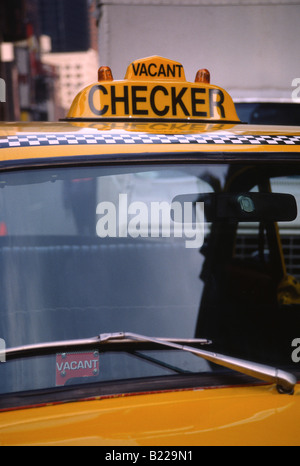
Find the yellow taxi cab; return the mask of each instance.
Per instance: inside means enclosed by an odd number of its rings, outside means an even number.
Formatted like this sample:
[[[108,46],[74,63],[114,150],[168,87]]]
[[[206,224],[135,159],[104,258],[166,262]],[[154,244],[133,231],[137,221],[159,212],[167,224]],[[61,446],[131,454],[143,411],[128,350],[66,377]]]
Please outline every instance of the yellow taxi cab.
[[[182,64],[155,55],[130,63],[124,81],[114,81],[110,68],[100,67],[98,80],[78,93],[65,120],[57,123],[2,123],[0,131],[0,445],[100,445],[108,447],[106,460],[130,460],[135,463],[152,460],[193,460],[191,447],[203,445],[299,445],[300,415],[300,251],[300,127],[252,126],[239,121],[232,98],[224,89],[211,84],[208,70],[197,71],[195,83],[187,82]],[[134,446],[160,447],[141,454]]]

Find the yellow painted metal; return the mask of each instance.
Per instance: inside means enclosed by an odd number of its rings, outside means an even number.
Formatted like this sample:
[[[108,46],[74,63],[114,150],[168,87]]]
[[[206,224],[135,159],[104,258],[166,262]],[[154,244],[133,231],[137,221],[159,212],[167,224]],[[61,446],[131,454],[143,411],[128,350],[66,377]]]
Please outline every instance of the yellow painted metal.
[[[221,132],[223,134],[227,133],[230,135],[258,135],[279,136],[283,135],[294,136],[300,136],[300,126],[249,125],[245,124],[210,123],[192,122],[188,121],[184,122],[169,122],[164,120],[152,122],[142,121],[100,121],[93,122],[77,122],[77,121],[45,123],[46,122],[36,122],[24,123],[18,122],[10,123],[0,122],[0,138],[8,136],[14,136],[20,134],[24,135],[28,134],[33,135],[43,134],[62,133],[69,134],[86,131],[105,132],[113,131],[133,133],[138,132],[153,134],[201,134]],[[270,151],[274,151],[271,147]]]
[[[201,152],[201,147],[195,145],[192,147],[187,144],[181,144],[179,149],[175,150],[175,146],[167,145],[148,145],[144,144],[142,147],[137,145],[131,145],[128,147],[114,145],[96,146],[88,147],[81,145],[76,146],[46,147],[42,147],[36,148],[26,147],[3,149],[0,152],[0,161],[16,160],[14,161],[30,159],[35,160],[40,159],[68,157],[85,156],[96,156],[100,154],[102,156],[119,153],[122,154],[163,154],[179,152],[183,153],[186,152],[191,154]],[[242,158],[241,154],[249,152],[258,154],[265,149],[271,151],[268,146],[245,145],[241,146],[236,145],[230,147],[224,145],[222,152],[231,153],[238,153],[240,158]],[[282,146],[274,146],[272,152],[279,152],[291,153],[299,152],[299,146],[288,146],[283,149]],[[205,152],[217,152],[216,145],[210,144],[205,145]],[[201,153],[198,160],[201,161]],[[174,150],[172,151],[173,146]]]
[[[34,123],[0,123],[0,139],[9,136],[21,135],[58,134],[78,134],[87,132],[89,134],[108,134],[112,131],[121,134],[131,134],[137,132],[153,134],[205,134],[209,133],[227,135],[275,135],[300,136],[300,127],[261,126],[218,124],[190,122],[145,122],[141,121],[135,122],[112,122],[103,121],[91,123],[84,122]],[[91,145],[67,145],[16,147],[4,148],[0,150],[0,161],[51,158],[70,157],[86,155],[104,155],[120,153],[126,154],[167,153],[172,152],[185,153],[207,152],[230,152],[234,153],[263,152],[299,152],[299,145],[295,145],[243,144],[205,144],[205,147],[197,144],[141,144],[116,144],[110,145],[101,145],[95,144]]]
[[[0,413],[0,445],[84,445],[125,446],[183,446],[208,445],[299,445],[300,389],[298,385],[293,396],[279,394],[274,386],[260,386],[181,391],[168,393],[120,397],[50,406]]]
[[[133,118],[146,119],[201,120],[228,122],[239,122],[233,101],[228,93],[219,87],[204,83],[191,83],[186,81],[184,71],[181,64],[165,58],[155,56],[137,60],[130,64],[125,77],[124,81],[115,81],[107,80],[89,85],[76,96],[67,117],[69,119]]]

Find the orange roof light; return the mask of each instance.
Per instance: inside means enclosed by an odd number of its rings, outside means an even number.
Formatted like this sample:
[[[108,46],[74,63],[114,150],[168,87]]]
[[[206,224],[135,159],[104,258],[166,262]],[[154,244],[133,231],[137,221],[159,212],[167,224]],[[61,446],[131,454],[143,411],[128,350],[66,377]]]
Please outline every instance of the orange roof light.
[[[202,69],[197,72],[195,80],[196,83],[203,83],[210,84],[210,72],[206,69]]]
[[[240,123],[232,98],[224,89],[210,84],[210,74],[208,70],[204,69],[199,70],[196,76],[195,82],[187,82],[182,64],[160,56],[151,56],[136,60],[129,65],[124,80],[114,80],[111,69],[107,66],[100,66],[98,73],[98,82],[92,83],[79,92],[74,99],[67,116],[66,120],[81,120],[120,119],[157,120],[168,119],[174,121],[187,121],[235,123]]]
[[[98,71],[98,80],[99,82],[106,81],[113,81],[113,77],[111,69],[107,66],[101,66]]]

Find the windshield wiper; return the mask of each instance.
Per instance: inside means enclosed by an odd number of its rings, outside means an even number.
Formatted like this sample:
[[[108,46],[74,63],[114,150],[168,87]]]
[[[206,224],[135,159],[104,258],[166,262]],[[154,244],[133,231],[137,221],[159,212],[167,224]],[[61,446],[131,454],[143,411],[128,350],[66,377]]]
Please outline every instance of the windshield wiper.
[[[279,393],[293,394],[297,380],[294,375],[282,370],[266,365],[216,353],[191,347],[186,345],[180,345],[173,341],[157,338],[147,337],[132,333],[113,333],[100,335],[102,342],[111,342],[115,340],[127,341],[128,339],[134,341],[146,341],[150,342],[171,348],[192,353],[193,354],[218,365],[234,370],[269,383],[275,383]]]
[[[270,366],[204,350],[195,347],[195,345],[204,345],[211,344],[211,341],[204,339],[169,339],[149,337],[134,333],[126,332],[119,333],[105,333],[92,338],[46,343],[39,344],[6,349],[5,354],[7,360],[53,353],[59,351],[69,351],[73,349],[84,348],[99,348],[104,347],[110,351],[122,350],[128,349],[132,352],[133,346],[137,345],[140,350],[154,349],[158,347],[163,347],[188,352],[216,364],[242,373],[266,382],[276,384],[279,393],[293,394],[297,380],[294,375],[280,369]]]
[[[110,351],[132,351],[136,349],[144,351],[158,349],[164,344],[168,350],[174,344],[178,350],[184,347],[181,345],[192,345],[197,346],[208,345],[212,343],[209,339],[178,339],[152,338],[132,333],[106,333],[90,338],[58,341],[41,343],[11,348],[7,348],[5,351],[6,360],[11,360],[25,357],[29,357],[43,355],[49,355],[58,352],[65,352],[77,349],[94,349],[104,347]]]

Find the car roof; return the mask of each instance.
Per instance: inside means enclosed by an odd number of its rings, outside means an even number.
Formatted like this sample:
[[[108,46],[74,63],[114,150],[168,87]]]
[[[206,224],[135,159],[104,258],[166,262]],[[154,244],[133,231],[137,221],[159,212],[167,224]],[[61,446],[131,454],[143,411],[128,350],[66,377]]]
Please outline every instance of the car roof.
[[[251,126],[240,121],[233,100],[226,90],[210,83],[210,72],[205,69],[198,70],[193,83],[186,80],[183,66],[178,62],[158,56],[153,56],[134,61],[128,67],[123,81],[114,80],[112,70],[108,67],[102,65],[98,71],[98,81],[83,88],[74,99],[65,119],[56,123],[8,123],[0,124],[0,165],[19,160],[30,161],[57,159],[85,157],[115,158],[116,154],[131,157],[135,154],[141,161],[148,160],[149,154],[157,154],[158,160],[163,160],[163,154],[185,154],[181,160],[186,160],[193,154],[206,154],[235,153],[238,160],[242,153],[259,152],[295,153],[300,152],[300,127],[284,126]]]
[[[130,154],[145,154],[145,161],[148,153],[206,152],[210,153],[223,152],[247,153],[249,150],[257,152],[300,152],[300,127],[282,126],[256,126],[239,124],[235,125],[156,121],[156,122],[101,121],[96,123],[87,122],[73,123],[66,122],[50,123],[5,123],[0,125],[0,163],[14,160],[27,159],[59,158],[67,156],[97,155]]]

